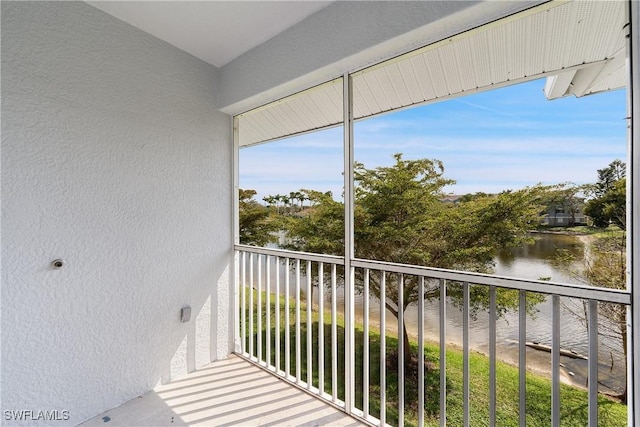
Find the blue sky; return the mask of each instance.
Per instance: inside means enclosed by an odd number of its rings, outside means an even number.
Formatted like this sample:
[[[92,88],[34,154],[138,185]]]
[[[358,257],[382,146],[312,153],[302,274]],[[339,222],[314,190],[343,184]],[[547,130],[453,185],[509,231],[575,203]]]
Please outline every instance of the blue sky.
[[[545,99],[543,92],[544,79],[387,114],[356,122],[354,130],[355,158],[369,168],[393,164],[392,154],[402,152],[406,159],[431,158],[443,161],[446,177],[456,180],[456,184],[445,189],[450,193],[459,194],[482,191],[493,193],[508,189],[516,189],[541,182],[545,184],[572,182],[579,184],[596,181],[596,170],[605,167],[614,159],[626,160],[625,90],[618,90],[577,99],[573,96],[551,101]],[[342,191],[342,127],[338,127],[240,150],[240,186],[258,191],[257,201],[269,194],[284,194],[304,188],[333,192],[338,199]]]

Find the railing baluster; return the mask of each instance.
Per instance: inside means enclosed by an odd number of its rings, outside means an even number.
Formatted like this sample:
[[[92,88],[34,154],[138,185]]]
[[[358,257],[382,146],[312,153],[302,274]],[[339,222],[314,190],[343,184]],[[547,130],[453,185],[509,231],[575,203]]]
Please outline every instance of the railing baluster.
[[[560,423],[560,340],[560,297],[556,295],[552,295],[552,355],[551,359],[552,369],[552,387],[551,406],[552,412],[551,414],[552,426],[557,427]]]
[[[265,276],[266,278],[266,304],[265,302],[266,308],[266,364],[268,367],[271,366],[271,303],[271,256],[266,256]]]
[[[496,301],[496,287],[492,285],[489,289],[490,302],[489,315],[490,313],[489,326],[489,355],[490,359],[489,378],[490,383],[489,386],[489,426],[496,426],[496,345],[496,330],[497,326]]]
[[[324,279],[324,263],[320,262],[318,265],[318,389],[321,397],[324,393]]]
[[[332,398],[333,402],[337,402],[338,398],[337,385],[337,349],[338,345],[337,338],[337,297],[336,292],[337,272],[337,268],[336,264],[332,264],[331,275],[331,319],[332,355],[331,359],[332,367]]]
[[[398,425],[400,426],[404,425],[404,382],[405,378],[404,371],[404,349],[405,345],[404,340],[404,315],[403,311],[404,283],[404,275],[401,273],[398,274],[398,341],[398,417]]]
[[[290,273],[290,260],[287,256],[285,259],[285,313],[284,312],[285,318],[285,374],[287,378],[289,377],[291,372],[290,365],[290,357],[291,353],[290,348]]]
[[[418,302],[418,319],[419,323],[418,328],[418,405],[418,427],[424,427],[424,405],[425,401],[424,388],[424,311],[424,277],[419,277]]]
[[[249,282],[249,346],[249,350],[250,358],[253,359],[254,357],[254,347],[253,343],[254,339],[254,314],[253,316],[254,308],[253,288],[254,282],[254,255],[250,254],[249,263],[250,268],[249,273],[250,278]]]
[[[301,301],[300,297],[301,279],[300,270],[301,266],[300,259],[297,257],[295,264],[295,318],[295,357],[296,365],[295,369],[296,383],[299,383],[301,379],[301,330],[300,326],[301,318],[300,307]]]
[[[232,309],[233,313],[233,322],[230,326],[233,331],[233,352],[240,352],[240,355],[244,353],[241,328],[244,324],[242,317],[242,300],[241,291],[243,291],[243,285],[241,279],[242,257],[242,251],[234,248],[234,254],[233,258],[234,262],[231,289],[234,296],[233,299]],[[212,342],[215,342],[212,329]]]
[[[470,405],[470,380],[469,357],[469,304],[470,300],[469,289],[469,284],[465,281],[463,284],[463,424],[465,427],[469,427],[470,419],[469,421]]]
[[[307,261],[306,266],[306,303],[307,307],[306,314],[307,343],[306,348],[307,384],[307,389],[311,390],[312,384],[312,332],[312,307],[313,303],[312,298],[312,265],[311,261]]]
[[[363,408],[364,418],[367,419],[369,414],[369,334],[369,290],[370,270],[365,268],[364,275],[363,304],[363,383]]]
[[[588,378],[589,390],[588,395],[589,403],[588,401],[589,414],[588,421],[590,427],[597,427],[598,423],[598,302],[595,300],[589,300],[588,313],[588,323],[589,345],[588,361],[589,371]]]
[[[241,332],[242,336],[242,352],[243,354],[247,353],[246,332],[247,321],[246,316],[246,259],[246,252],[243,250],[241,260],[242,293],[241,297],[242,301],[241,303],[242,309],[242,322],[241,320],[242,328]]]
[[[446,346],[446,280],[440,278],[440,294],[439,307],[440,351],[440,427],[446,427]]]
[[[240,245],[236,247],[239,270],[237,287],[242,293],[235,298],[240,310],[238,334],[241,342],[238,349],[243,357],[276,373],[347,410],[349,405],[339,399],[338,388],[343,378],[338,376],[338,352],[337,299],[336,294],[338,265],[343,265],[337,257],[314,254],[296,255],[292,252],[259,248],[254,251]],[[363,268],[363,310],[362,411],[354,410],[352,415],[373,423],[370,411],[371,365],[371,330],[370,305],[371,287],[379,284],[380,298],[380,403],[379,424],[386,425],[386,404],[386,279],[397,280],[398,322],[398,385],[398,425],[405,423],[406,361],[403,355],[407,347],[404,337],[404,286],[406,280],[418,279],[418,327],[417,406],[418,426],[425,425],[425,370],[425,291],[429,280],[439,280],[440,296],[440,426],[447,425],[447,401],[446,376],[447,281],[453,273],[396,264],[355,260],[356,268]],[[483,275],[474,275],[468,282],[457,276],[455,282],[462,283],[463,347],[463,425],[470,425],[471,405],[471,336],[471,286],[487,286],[489,291],[489,381],[488,424],[498,424],[497,331],[497,291],[503,288],[519,290],[519,426],[526,426],[526,385],[527,292],[540,292],[530,288],[527,281],[505,286],[498,276],[495,284],[476,282]],[[589,344],[588,371],[588,426],[598,426],[598,309],[601,302],[629,305],[628,300],[615,290],[604,292],[572,288],[578,292],[573,296],[589,303],[587,313]],[[558,426],[561,420],[560,404],[561,296],[568,296],[558,284],[555,289],[542,289],[552,298],[551,403],[551,425]],[[325,349],[325,342],[329,341],[325,332],[324,275],[326,262],[331,265],[331,349]],[[318,294],[318,327],[317,346],[313,346],[314,326],[314,262],[317,266]],[[301,281],[306,271],[306,337],[301,335]],[[331,398],[325,389],[327,357],[331,357]],[[291,322],[292,300],[295,304],[295,326]],[[293,376],[291,357],[295,357],[296,370]],[[282,314],[283,305],[280,299],[284,287],[284,320]],[[380,279],[373,281],[372,274],[381,273]],[[295,279],[295,293],[291,288],[291,277]],[[282,259],[286,265],[283,273],[280,267]],[[306,364],[302,357],[302,350],[306,350]],[[318,358],[317,362],[312,361],[316,350]],[[314,367],[319,373],[314,381]],[[280,274],[285,273],[284,286]],[[305,382],[301,377],[306,368]],[[276,275],[274,287],[272,274]],[[307,348],[302,348],[304,338]]]
[[[381,271],[380,288],[380,328],[381,332],[380,341],[380,418],[380,425],[385,426],[386,422],[386,275],[385,271]]]
[[[526,313],[526,291],[521,290],[519,293],[519,426],[524,427],[526,426]]]
[[[263,255],[258,255],[258,281],[257,304],[257,344],[257,358],[260,364],[262,362],[262,337],[263,335],[262,324],[262,267]]]
[[[275,275],[276,279],[275,300],[275,364],[276,372],[279,372],[280,368],[280,312],[280,258],[275,256]]]

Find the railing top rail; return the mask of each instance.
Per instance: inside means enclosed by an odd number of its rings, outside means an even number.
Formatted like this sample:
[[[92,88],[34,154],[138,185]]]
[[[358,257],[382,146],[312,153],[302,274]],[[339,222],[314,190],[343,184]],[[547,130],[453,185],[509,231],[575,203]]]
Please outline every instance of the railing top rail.
[[[239,244],[234,246],[235,250],[261,254],[266,255],[277,256],[283,258],[289,258],[314,261],[319,262],[331,263],[339,265],[344,265],[344,258],[341,256],[295,251],[279,249],[259,247]]]
[[[476,285],[495,286],[505,288],[548,294],[629,305],[631,301],[631,295],[628,291],[582,285],[507,277],[481,273],[467,272],[430,267],[411,265],[372,260],[354,259],[352,265],[359,268],[366,268],[390,272],[461,282],[466,282]],[[302,252],[268,248],[264,248],[246,245],[235,245],[235,250],[287,258],[299,259],[344,265],[344,258],[340,256]]]
[[[488,274],[451,270],[420,266],[400,264],[381,261],[356,259],[351,262],[354,267],[374,269],[392,272],[460,282],[466,282],[471,284],[491,286],[513,289],[578,298],[630,305],[632,296],[627,291],[582,285],[536,280],[515,278]]]

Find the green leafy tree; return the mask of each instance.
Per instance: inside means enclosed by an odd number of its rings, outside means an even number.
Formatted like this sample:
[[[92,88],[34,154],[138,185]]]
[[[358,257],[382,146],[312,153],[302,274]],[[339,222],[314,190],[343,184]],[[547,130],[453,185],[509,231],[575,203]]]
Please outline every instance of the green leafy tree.
[[[626,230],[626,178],[622,178],[614,183],[611,188],[600,196],[588,201],[585,207],[585,214],[589,216],[592,220],[594,225],[597,227],[605,228],[611,224],[615,224],[623,230]]]
[[[301,211],[303,209],[304,205],[304,201],[308,199],[303,191],[297,191],[293,192],[289,192],[289,200],[291,207],[292,211],[297,210],[297,211]]]
[[[281,246],[286,249],[317,253],[341,255],[344,253],[344,204],[333,200],[331,191],[326,193],[310,190],[301,190],[312,204],[309,214],[298,217],[292,216],[283,217],[281,221],[281,228],[286,231],[287,239]]]
[[[266,203],[268,207],[277,206],[277,198],[274,196],[268,195],[270,196],[267,196],[263,197],[263,201]]]
[[[299,215],[282,215],[279,219],[279,228],[284,231],[287,237],[281,247],[285,249],[316,253],[342,255],[344,251],[344,204],[336,201],[332,198],[332,193],[301,189],[299,195],[310,202],[311,206],[306,213]],[[313,300],[314,287],[318,285],[316,277],[314,277],[311,290],[311,300]],[[306,273],[306,265],[302,264],[301,269]]]
[[[622,160],[617,159],[613,161],[605,168],[597,170],[598,180],[595,185],[594,191],[596,197],[601,197],[613,187],[616,182],[626,177],[626,165]]]
[[[283,208],[283,213],[289,213],[291,212],[291,208],[290,203],[291,203],[291,199],[289,196],[285,195],[279,195],[278,197],[282,204]]]
[[[275,241],[275,237],[274,233],[278,228],[276,222],[270,218],[270,209],[262,205],[252,198],[257,194],[255,190],[247,190],[239,189],[239,233],[240,243],[259,246],[263,246],[268,243]]]
[[[290,192],[288,198],[289,196],[290,211],[293,211],[293,209],[296,205],[297,207],[296,200],[299,200],[298,195],[301,193],[299,192]]]
[[[610,222],[618,226],[623,230],[626,230],[626,178],[622,178],[614,183],[612,187],[603,197],[603,212],[606,217],[610,218]]]
[[[594,197],[588,201],[585,207],[585,214],[591,218],[595,226],[604,228],[613,223],[626,231],[626,168],[624,163],[619,160],[615,160],[606,168],[598,170],[598,181],[593,187],[592,193]]]
[[[355,163],[355,257],[397,263],[480,272],[492,272],[494,254],[501,249],[520,245],[530,240],[525,232],[539,223],[542,208],[541,201],[547,189],[539,186],[516,191],[506,191],[497,195],[480,194],[455,204],[443,203],[444,187],[455,182],[444,176],[444,167],[440,161],[431,159],[403,160],[402,154],[395,154],[393,166],[368,169],[361,163]],[[318,197],[312,203],[315,208],[288,228],[290,249],[343,255],[344,239],[343,204],[328,197]],[[419,287],[417,276],[403,277],[403,303],[399,303],[397,275],[387,275],[385,291],[387,309],[396,317],[411,304],[417,302]],[[504,290],[498,296],[500,313],[517,306],[517,292]],[[487,287],[472,287],[474,310],[487,306],[489,300]],[[426,300],[439,298],[439,285],[429,280],[426,284],[425,295]],[[381,276],[373,274],[370,278],[370,290],[379,299],[381,294]],[[462,285],[453,284],[448,288],[454,302],[461,300]],[[410,348],[406,327],[402,327],[406,361],[410,360]],[[358,274],[355,285],[357,291],[363,288],[363,278]],[[530,301],[532,306],[536,302],[533,297]]]

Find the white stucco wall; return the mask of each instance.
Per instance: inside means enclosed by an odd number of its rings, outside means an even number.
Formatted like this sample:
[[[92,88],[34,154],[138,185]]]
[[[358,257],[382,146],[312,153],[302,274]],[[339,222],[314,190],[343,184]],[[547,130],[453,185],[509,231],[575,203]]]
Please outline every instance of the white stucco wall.
[[[2,422],[10,426],[5,410],[67,410],[71,419],[54,425],[73,425],[153,388],[159,382],[225,355],[229,352],[231,231],[231,119],[216,110],[217,69],[82,2],[2,2],[2,19],[2,270],[1,313],[2,341],[1,394]],[[192,307],[192,321],[180,324],[179,311],[184,304]],[[67,264],[59,270],[50,268],[50,261],[62,257]]]
[[[291,94],[350,72],[440,40],[538,4],[541,0],[495,1],[464,1],[435,0],[431,1],[337,1],[292,27],[242,55],[220,69],[221,87],[219,106],[225,112],[235,114]]]

